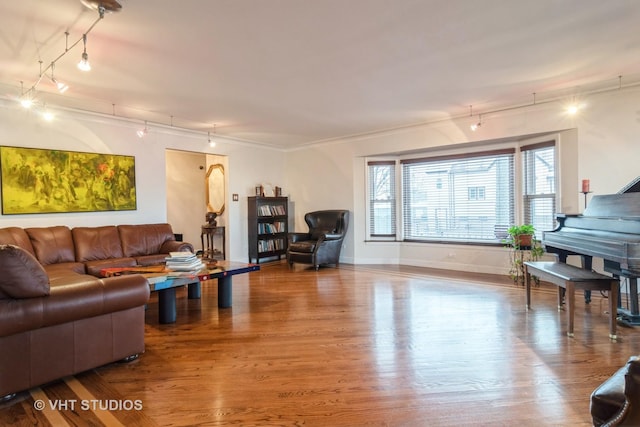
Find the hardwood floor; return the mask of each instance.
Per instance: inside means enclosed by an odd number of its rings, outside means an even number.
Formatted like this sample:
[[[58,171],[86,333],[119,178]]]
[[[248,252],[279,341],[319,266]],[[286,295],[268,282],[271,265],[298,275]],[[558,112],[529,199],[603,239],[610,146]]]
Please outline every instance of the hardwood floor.
[[[186,288],[178,290],[178,316],[176,324],[158,324],[157,297],[153,295],[146,314],[146,353],[130,364],[112,364],[20,395],[13,401],[0,407],[0,425],[149,425],[170,426],[215,425],[268,426],[469,426],[473,425],[568,426],[590,426],[589,397],[592,390],[625,363],[631,355],[639,354],[640,340],[635,327],[619,327],[617,342],[608,340],[607,301],[598,294],[589,306],[579,297],[576,305],[575,338],[567,338],[565,312],[557,312],[555,287],[542,285],[532,291],[532,310],[526,312],[524,290],[501,276],[463,274],[412,267],[344,265],[316,270],[298,265],[292,270],[284,263],[262,264],[261,271],[234,277],[232,308],[218,310],[215,281],[202,287],[202,300],[187,300]],[[78,401],[75,409],[36,411],[33,403],[38,399]],[[138,404],[140,408],[85,409],[79,406],[82,399],[125,405]]]

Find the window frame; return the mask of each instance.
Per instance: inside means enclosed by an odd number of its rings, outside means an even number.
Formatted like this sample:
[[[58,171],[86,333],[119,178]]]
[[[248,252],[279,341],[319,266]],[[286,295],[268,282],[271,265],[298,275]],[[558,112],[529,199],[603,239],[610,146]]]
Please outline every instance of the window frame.
[[[524,176],[523,153],[528,150],[550,146],[554,146],[554,169],[555,179],[554,183],[555,197],[553,208],[553,215],[554,221],[558,207],[561,188],[559,179],[560,173],[559,143],[558,138],[549,135],[541,142],[535,142],[531,139],[514,141],[488,146],[476,151],[468,151],[462,152],[454,149],[450,149],[450,154],[441,154],[445,150],[437,150],[431,153],[420,153],[407,157],[400,154],[392,160],[387,157],[370,157],[365,160],[366,172],[366,191],[365,202],[367,214],[366,219],[366,240],[375,242],[393,240],[400,242],[435,243],[473,245],[481,246],[486,245],[503,246],[504,242],[498,236],[500,230],[496,229],[496,240],[489,241],[434,239],[407,239],[404,234],[404,225],[403,186],[403,163],[418,162],[424,159],[428,160],[435,159],[476,157],[487,153],[514,152],[514,157],[512,165],[513,169],[512,185],[514,186],[511,213],[514,223],[523,223],[525,205],[524,200]],[[396,210],[395,214],[396,222],[396,235],[390,239],[370,234],[370,217],[371,210],[369,188],[369,165],[376,162],[395,162],[396,180]]]

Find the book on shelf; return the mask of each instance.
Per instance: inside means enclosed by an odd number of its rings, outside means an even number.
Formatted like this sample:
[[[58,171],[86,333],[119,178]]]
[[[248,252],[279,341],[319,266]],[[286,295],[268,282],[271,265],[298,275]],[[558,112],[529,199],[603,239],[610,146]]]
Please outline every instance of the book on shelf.
[[[259,216],[282,216],[286,215],[286,210],[284,206],[285,205],[263,205],[258,207],[259,212]]]

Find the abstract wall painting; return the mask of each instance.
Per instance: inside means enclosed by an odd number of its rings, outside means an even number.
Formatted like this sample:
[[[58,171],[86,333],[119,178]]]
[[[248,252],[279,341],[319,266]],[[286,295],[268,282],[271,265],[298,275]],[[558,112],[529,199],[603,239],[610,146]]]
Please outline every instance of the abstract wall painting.
[[[0,168],[3,215],[18,214],[113,211],[135,210],[137,206],[135,178],[135,157],[131,156],[79,152],[2,146],[0,150]]]

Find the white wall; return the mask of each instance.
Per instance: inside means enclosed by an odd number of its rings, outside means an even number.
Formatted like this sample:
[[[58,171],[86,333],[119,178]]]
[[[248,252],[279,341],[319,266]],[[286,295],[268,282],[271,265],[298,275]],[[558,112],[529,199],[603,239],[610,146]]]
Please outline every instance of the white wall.
[[[598,194],[614,193],[640,174],[637,164],[640,159],[640,91],[638,87],[591,95],[584,100],[584,107],[576,117],[567,115],[559,102],[539,104],[492,114],[483,114],[482,127],[476,132],[470,131],[470,118],[441,121],[436,123],[371,134],[301,149],[288,153],[287,182],[296,203],[296,228],[304,231],[303,212],[317,209],[344,208],[352,211],[351,227],[342,256],[344,261],[360,264],[394,263],[481,272],[507,274],[508,268],[507,251],[500,247],[390,242],[366,242],[365,209],[366,157],[391,153],[418,152],[431,153],[440,150],[466,149],[471,142],[474,147],[493,144],[498,141],[527,139],[542,135],[555,137],[558,141],[561,175],[559,179],[561,212],[578,214],[583,208],[583,200],[579,190],[580,179],[590,179],[592,190]]]
[[[136,137],[136,131],[142,125],[114,117],[67,111],[57,111],[58,115],[53,122],[43,122],[35,113],[22,109],[16,102],[0,101],[0,145],[89,152],[135,156],[136,170],[137,209],[133,211],[15,215],[0,215],[0,227],[16,226],[31,227],[58,225],[77,226],[94,226],[116,224],[135,224],[167,221],[166,149],[171,149],[222,155],[228,158],[229,194],[239,193],[240,202],[230,202],[226,213],[228,259],[246,262],[248,258],[246,197],[253,194],[254,186],[262,182],[284,182],[284,156],[281,151],[226,139],[218,134],[215,148],[209,147],[206,135],[171,127],[149,125],[149,134],[143,139]],[[201,213],[193,227],[199,237],[200,226],[204,221],[203,207],[194,207]],[[181,206],[182,209],[189,210],[190,206]],[[191,242],[199,248],[199,241]]]
[[[285,152],[225,139],[218,134],[216,148],[209,148],[206,135],[172,128],[149,125],[150,131],[146,138],[140,139],[134,134],[141,124],[105,116],[63,111],[53,123],[43,123],[39,118],[8,101],[0,101],[0,145],[135,155],[138,207],[136,211],[22,215],[0,215],[0,226],[97,225],[167,221],[165,157],[166,148],[219,155],[227,157],[228,203],[224,216],[227,229],[228,259],[245,262],[248,258],[247,231],[247,197],[253,195],[255,186],[261,184],[283,187],[283,194],[290,197],[295,230],[305,230],[303,215],[310,210],[342,208],[351,210],[351,222],[342,257],[345,263],[396,263],[506,274],[508,262],[504,248],[388,242],[382,243],[365,242],[365,160],[367,156],[398,152],[423,152],[464,148],[470,143],[483,145],[507,138],[514,139],[529,138],[539,135],[554,135],[560,139],[561,178],[561,211],[571,213],[581,212],[583,201],[578,191],[580,179],[590,179],[592,190],[597,194],[614,193],[640,174],[637,164],[640,157],[640,88],[630,88],[588,96],[584,110],[574,117],[566,116],[559,103],[541,104],[494,114],[483,114],[483,125],[477,133],[470,132],[468,119],[451,120],[362,136]],[[230,201],[233,193],[239,194],[239,202]],[[199,230],[203,217],[193,227]]]

